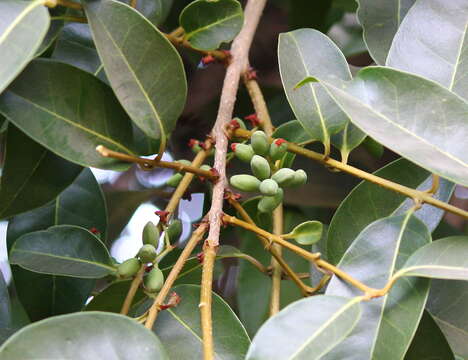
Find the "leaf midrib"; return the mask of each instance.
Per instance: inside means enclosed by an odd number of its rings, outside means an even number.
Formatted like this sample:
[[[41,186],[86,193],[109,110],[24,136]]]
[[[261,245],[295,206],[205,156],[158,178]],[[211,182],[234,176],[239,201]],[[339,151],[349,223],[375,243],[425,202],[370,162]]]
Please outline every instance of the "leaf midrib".
[[[193,31],[186,34],[186,39],[188,40],[192,37],[198,33],[209,29],[223,23],[224,22],[226,22],[232,19],[237,17],[241,17],[241,13],[236,13],[236,14],[229,16],[217,21],[211,23],[205,26],[197,28],[197,29]]]
[[[45,1],[41,0],[37,0],[32,2],[25,8],[22,11],[10,24],[0,37],[0,46],[4,41],[4,40],[8,38],[9,35],[18,24],[32,11],[38,6],[43,5],[41,4]]]

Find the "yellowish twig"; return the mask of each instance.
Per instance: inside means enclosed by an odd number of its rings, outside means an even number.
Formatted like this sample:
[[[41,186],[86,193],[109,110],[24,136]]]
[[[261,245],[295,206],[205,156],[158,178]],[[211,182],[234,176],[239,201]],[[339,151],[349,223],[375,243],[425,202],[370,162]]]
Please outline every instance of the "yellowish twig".
[[[203,265],[201,286],[200,301],[199,305],[201,321],[201,325],[203,338],[203,352],[205,360],[214,360],[214,348],[212,324],[212,291],[213,273],[217,248],[213,246],[207,241],[205,243],[203,255]]]
[[[145,271],[145,264],[142,264],[134,279],[133,279],[130,287],[127,294],[120,312],[121,314],[126,315],[128,314],[130,308],[138,288],[142,282]]]

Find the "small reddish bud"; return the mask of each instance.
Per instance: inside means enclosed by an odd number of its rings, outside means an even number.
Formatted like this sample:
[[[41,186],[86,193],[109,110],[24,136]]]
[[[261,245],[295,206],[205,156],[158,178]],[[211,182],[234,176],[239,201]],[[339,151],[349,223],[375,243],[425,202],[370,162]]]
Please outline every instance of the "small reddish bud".
[[[146,265],[145,270],[146,273],[150,272],[153,268],[154,267],[153,264],[148,264],[150,265]]]
[[[196,255],[198,262],[202,264],[204,260],[204,253],[203,251],[201,252]]]
[[[246,76],[247,80],[256,80],[257,78],[257,72],[254,68],[250,67],[248,71],[246,72]]]
[[[275,140],[274,143],[275,145],[280,146],[284,143],[288,142],[287,141],[281,138],[279,138]]]
[[[207,144],[203,143],[205,142],[200,142],[199,145],[202,149],[206,151],[207,149]]]
[[[100,231],[95,227],[91,227],[89,230],[91,233],[96,234],[100,234]]]
[[[207,65],[215,62],[217,60],[211,55],[208,55],[204,56],[201,60],[201,61],[203,65]]]
[[[155,211],[155,213],[158,217],[159,215],[160,221],[161,223],[166,224],[168,220],[168,215],[171,213],[167,211],[157,210],[159,211]]]
[[[196,145],[199,145],[199,140],[193,139],[193,138],[189,140],[188,145],[191,149],[192,148]]]
[[[175,307],[180,303],[181,299],[181,298],[176,292],[172,292],[170,295],[169,301],[165,304],[163,304],[159,306],[160,310],[165,310],[169,308]]]
[[[252,126],[253,127],[257,127],[260,123],[260,121],[256,113],[249,115],[243,118],[246,120],[250,122]]]
[[[238,200],[242,198],[242,195],[238,193],[232,193],[232,198],[237,201]]]
[[[232,119],[229,124],[230,128],[234,130],[235,129],[240,128],[240,124],[239,123],[236,119]]]
[[[216,168],[212,168],[209,170],[216,179],[214,180],[217,180],[218,179],[220,175],[218,171],[219,170],[214,169]]]
[[[234,153],[236,150],[237,143],[232,143],[231,145],[231,149]]]

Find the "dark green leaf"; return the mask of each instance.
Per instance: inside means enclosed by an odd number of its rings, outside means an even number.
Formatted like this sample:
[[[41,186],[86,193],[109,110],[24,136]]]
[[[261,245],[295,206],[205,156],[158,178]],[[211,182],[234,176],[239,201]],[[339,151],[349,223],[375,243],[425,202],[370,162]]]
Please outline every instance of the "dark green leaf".
[[[330,224],[327,247],[328,260],[335,264],[339,262],[346,250],[359,233],[370,223],[380,218],[403,213],[413,205],[413,201],[401,195],[369,182],[362,181],[341,204],[334,216]],[[376,171],[375,175],[409,187],[424,191],[430,189],[432,180],[430,173],[405,159],[399,159]],[[427,225],[430,231],[435,230],[443,215],[444,211],[426,204],[414,214]],[[442,179],[438,190],[434,196],[441,201],[449,201],[455,185]]]
[[[364,29],[364,38],[370,54],[377,64],[384,65],[394,37],[401,23],[411,6],[414,4],[415,0],[357,0],[359,5],[357,13],[359,21]]]
[[[453,236],[443,239],[441,239],[426,245],[412,254],[402,269],[398,272],[398,276],[413,276],[444,279],[463,280],[468,280],[468,236]]]
[[[169,14],[171,8],[174,0],[142,0],[137,2],[136,9],[143,15],[152,23],[156,26],[161,25],[165,20]],[[127,3],[129,1],[123,1]]]
[[[23,329],[10,338],[0,349],[0,356],[3,360],[54,359],[71,359],[78,360],[101,359],[111,360],[124,359],[155,360],[153,359],[167,360],[168,358],[160,341],[152,332],[128,317],[115,314],[96,312],[85,312],[54,317],[32,324]]]
[[[10,253],[10,263],[19,265],[25,269],[40,273],[85,278],[101,278],[114,272],[113,264],[109,254],[103,243],[99,239],[86,229],[70,225],[59,225],[51,227],[47,230],[30,233],[22,236],[14,243]]]
[[[8,287],[4,279],[2,272],[0,270],[0,343],[4,343],[3,342],[10,334],[12,330],[11,327],[12,316],[11,315],[11,310],[10,299],[8,291]]]
[[[45,59],[38,59],[31,63],[0,98],[0,110],[8,119],[36,141],[55,153],[71,161],[82,165],[121,170],[127,169],[130,165],[111,158],[106,158],[100,155],[95,149],[97,145],[103,145],[110,149],[129,154],[135,154],[132,148],[132,133],[131,122],[120,105],[109,87],[88,73],[69,65]]]
[[[200,286],[192,285],[178,285],[172,289],[182,298],[181,303],[176,307],[161,312],[157,319],[154,330],[164,345],[171,359],[184,360],[199,359],[203,357],[201,328],[199,311],[200,291]],[[213,293],[212,313],[213,321],[214,347],[215,359],[243,359],[251,342],[244,328],[234,313],[221,297]]]
[[[430,282],[426,279],[412,278],[397,282],[386,296],[375,299],[362,304],[363,315],[361,319],[350,335],[329,354],[323,359],[345,359],[354,360],[373,359],[386,360],[401,359],[407,351],[418,325],[428,295]],[[401,268],[409,256],[417,249],[430,242],[430,235],[425,225],[420,220],[408,214],[379,219],[364,229],[348,249],[338,265],[339,268],[368,286],[379,289],[384,287],[395,272]],[[363,293],[336,277],[331,280],[327,288],[326,294],[350,297]]]
[[[48,31],[43,39],[41,44],[34,57],[42,56],[49,57],[46,55],[48,51],[54,43],[61,32],[64,26],[64,20],[51,19],[50,25]],[[49,13],[51,17],[58,17],[66,15],[68,8],[58,6],[54,8],[49,8]]]
[[[69,185],[73,182],[80,173],[82,168],[55,155],[28,137],[14,126],[10,124],[7,135],[6,155],[1,184],[0,197],[0,218],[10,217],[41,206],[53,199]],[[56,177],[52,174],[61,174]]]
[[[246,358],[248,360],[265,360],[320,359],[342,341],[351,331],[357,323],[361,315],[360,306],[361,297],[349,299],[343,297],[319,295],[294,302],[269,320],[260,328],[253,340]]]
[[[241,4],[236,0],[219,0],[215,1],[205,0],[197,0],[190,3],[180,14],[180,23],[185,32],[184,36],[194,48],[205,50],[213,50],[219,48],[222,43],[230,42],[238,34],[242,27],[243,23],[243,14]]]
[[[9,84],[23,69],[32,58],[39,47],[47,31],[50,21],[49,13],[43,5],[43,0],[26,1],[14,0],[2,0],[0,3],[0,54],[4,54],[0,57],[0,94]]]
[[[454,360],[454,355],[444,335],[430,314],[426,310],[422,317],[412,342],[405,356],[404,360],[420,360],[425,359]]]
[[[428,301],[427,308],[445,335],[454,353],[464,359],[468,359],[468,282],[460,280],[457,281],[453,280],[449,281],[445,280],[432,280],[431,290]]]
[[[465,140],[468,136],[468,126],[466,126],[466,118],[468,114],[468,104],[455,94],[435,83],[418,76],[383,67],[371,67],[361,70],[351,82],[333,83],[324,78],[321,82],[350,118],[353,123],[380,143],[432,172],[464,185],[468,185],[468,144]]]
[[[395,68],[414,73],[435,81],[453,91],[466,100],[468,100],[468,83],[466,79],[468,72],[468,3],[464,0],[426,0],[417,2],[409,11],[395,37],[387,59],[387,65]]]
[[[159,32],[152,24],[132,8],[122,3],[111,0],[98,1],[88,0],[85,4],[85,9],[91,28],[98,52],[111,85],[120,101],[132,119],[145,134],[154,139],[166,138],[174,128],[178,117],[181,113],[185,104],[187,87],[183,65],[179,55],[164,35]]]

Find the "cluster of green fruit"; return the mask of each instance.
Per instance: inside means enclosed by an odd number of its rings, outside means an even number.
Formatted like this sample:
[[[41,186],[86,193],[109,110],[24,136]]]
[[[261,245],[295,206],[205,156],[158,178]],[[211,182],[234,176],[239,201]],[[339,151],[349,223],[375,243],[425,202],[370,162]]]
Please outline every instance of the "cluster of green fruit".
[[[275,139],[270,145],[268,138],[264,132],[259,130],[253,133],[250,140],[250,144],[234,143],[230,146],[236,157],[242,161],[250,163],[251,168],[253,175],[243,174],[230,177],[230,184],[238,190],[248,192],[255,192],[259,191],[263,196],[257,205],[260,212],[271,212],[282,202],[283,196],[283,188],[290,187],[297,187],[303,185],[307,182],[307,175],[304,170],[300,169],[295,171],[289,168],[278,168],[275,164],[279,160],[283,158],[287,151],[287,142],[282,139]]]
[[[152,264],[153,266],[152,270],[145,276],[143,282],[145,290],[149,293],[155,293],[159,291],[163,285],[164,281],[164,276],[156,261],[157,259],[159,243],[161,236],[158,228],[153,222],[148,222],[144,227],[142,235],[143,245],[140,249],[136,257],[126,260],[117,267],[117,273],[119,278],[123,279],[130,278],[136,275],[142,265]],[[177,219],[172,222],[167,228],[164,235],[167,239],[170,242],[178,239],[182,232],[182,225],[181,221]]]

